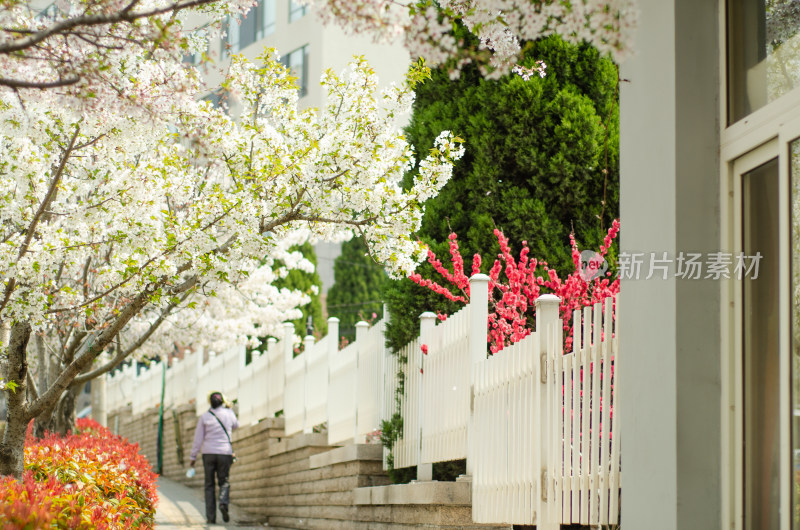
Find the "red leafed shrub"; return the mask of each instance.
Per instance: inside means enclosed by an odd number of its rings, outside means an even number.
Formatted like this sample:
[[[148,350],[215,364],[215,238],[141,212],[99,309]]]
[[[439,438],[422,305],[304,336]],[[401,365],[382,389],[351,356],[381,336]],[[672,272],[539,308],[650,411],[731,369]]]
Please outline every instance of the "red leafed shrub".
[[[22,530],[43,528],[96,529],[153,529],[156,499],[155,476],[146,460],[138,451],[138,445],[130,443],[91,420],[78,419],[77,433],[64,437],[49,435],[39,441],[29,436],[26,442],[23,480],[19,482],[7,477],[0,478],[0,525],[4,530]]]

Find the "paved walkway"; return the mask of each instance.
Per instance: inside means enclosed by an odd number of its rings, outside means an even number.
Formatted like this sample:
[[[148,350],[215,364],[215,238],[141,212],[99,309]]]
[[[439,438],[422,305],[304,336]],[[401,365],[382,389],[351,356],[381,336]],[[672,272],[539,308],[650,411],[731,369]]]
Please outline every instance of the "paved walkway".
[[[180,530],[199,529],[220,530],[228,528],[247,529],[264,529],[268,525],[255,523],[257,517],[251,516],[231,505],[230,509],[231,521],[227,523],[221,523],[221,514],[217,514],[218,524],[208,526],[205,522],[205,506],[201,491],[189,488],[179,483],[163,477],[158,477],[158,488],[159,500],[155,519],[157,528],[165,530]]]

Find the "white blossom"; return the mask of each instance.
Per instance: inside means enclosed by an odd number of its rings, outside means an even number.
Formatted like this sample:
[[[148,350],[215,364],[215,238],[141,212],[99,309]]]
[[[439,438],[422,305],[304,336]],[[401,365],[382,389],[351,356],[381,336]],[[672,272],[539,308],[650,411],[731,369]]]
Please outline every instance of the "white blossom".
[[[520,40],[531,40],[557,33],[571,42],[588,42],[620,62],[630,53],[636,16],[633,0],[575,0],[554,2],[537,0],[440,0],[438,10],[428,0],[416,0],[405,4],[390,0],[299,0],[314,7],[319,18],[326,23],[335,22],[351,33],[371,34],[377,42],[390,42],[400,38],[413,57],[423,57],[431,67],[446,65],[456,78],[462,66],[475,61],[487,77],[494,78],[504,75],[516,65],[520,51]],[[473,50],[456,40],[451,31],[457,20],[479,39],[478,49]]]

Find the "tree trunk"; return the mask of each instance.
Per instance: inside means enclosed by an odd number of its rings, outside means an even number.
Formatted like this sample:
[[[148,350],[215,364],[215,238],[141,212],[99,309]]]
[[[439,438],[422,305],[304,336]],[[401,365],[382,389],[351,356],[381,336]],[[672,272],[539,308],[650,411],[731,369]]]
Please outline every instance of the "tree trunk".
[[[6,375],[9,383],[13,383],[17,386],[12,390],[6,386],[5,393],[7,400],[7,422],[2,442],[0,442],[0,475],[11,475],[18,479],[22,476],[24,460],[24,446],[27,425],[30,419],[25,399],[26,393],[27,367],[27,347],[31,332],[31,326],[26,322],[19,322],[12,325],[7,353]]]
[[[53,416],[54,422],[54,432],[62,435],[66,435],[74,432],[76,420],[75,404],[77,395],[80,393],[80,389],[70,388],[63,393],[57,405]]]
[[[55,432],[55,423],[54,419],[55,411],[55,405],[45,411],[34,419],[33,434],[38,440],[44,437],[47,432]]]
[[[3,440],[0,444],[0,475],[10,475],[18,479],[22,477],[24,460],[24,449],[26,430],[28,422],[19,414],[13,414],[9,413],[3,436]]]
[[[33,432],[34,436],[41,439],[48,432],[58,434],[62,436],[74,432],[76,420],[75,407],[76,398],[80,391],[79,389],[70,388],[64,392],[58,401],[35,418]]]

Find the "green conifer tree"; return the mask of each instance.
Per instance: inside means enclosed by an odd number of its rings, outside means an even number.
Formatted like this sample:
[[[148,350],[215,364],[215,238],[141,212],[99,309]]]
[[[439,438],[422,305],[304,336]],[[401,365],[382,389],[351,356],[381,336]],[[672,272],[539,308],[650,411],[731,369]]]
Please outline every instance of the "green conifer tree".
[[[339,329],[340,335],[350,341],[355,339],[355,325],[359,320],[375,321],[383,317],[382,287],[387,277],[382,267],[373,261],[367,254],[367,248],[362,238],[356,237],[342,244],[342,254],[334,261],[334,285],[329,289],[327,297],[327,307],[329,316],[336,317],[340,320]]]
[[[447,263],[448,249],[447,238],[451,231],[457,232],[463,256],[479,252],[485,257],[481,272],[488,272],[499,249],[492,232],[495,227],[502,229],[517,252],[521,241],[527,240],[532,255],[543,259],[563,274],[572,268],[568,236],[573,229],[581,247],[598,248],[604,231],[618,214],[619,181],[618,174],[618,145],[617,68],[589,45],[572,45],[555,36],[527,44],[522,63],[529,65],[541,58],[547,65],[547,76],[526,81],[514,74],[498,80],[486,80],[473,68],[466,68],[459,79],[451,81],[445,71],[434,71],[431,79],[419,86],[407,137],[417,151],[430,144],[439,130],[448,129],[465,139],[466,155],[455,167],[451,181],[427,204],[419,236]],[[457,307],[438,295],[405,279],[388,284],[384,292],[391,318],[387,335],[389,347],[397,349],[411,341],[419,332],[419,315],[425,311],[453,312]],[[439,278],[429,265],[423,264],[418,270],[425,278]]]

